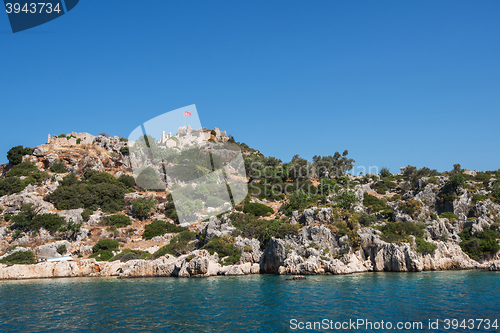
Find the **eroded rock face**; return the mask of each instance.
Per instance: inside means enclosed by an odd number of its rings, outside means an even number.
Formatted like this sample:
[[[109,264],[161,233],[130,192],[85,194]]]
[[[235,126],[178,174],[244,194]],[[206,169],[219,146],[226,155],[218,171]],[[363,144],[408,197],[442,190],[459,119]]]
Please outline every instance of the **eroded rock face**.
[[[333,240],[325,233],[318,233],[315,245],[322,244],[316,248],[309,248],[303,236],[282,240],[273,238],[265,250],[261,260],[261,271],[266,273],[285,274],[345,274],[358,272],[375,271],[414,272],[426,270],[465,269],[487,269],[492,264],[488,261],[479,263],[471,259],[464,253],[453,237],[455,233],[451,233],[446,226],[446,219],[442,219],[428,226],[429,234],[439,237],[446,236],[446,241],[428,239],[429,242],[436,244],[436,249],[433,254],[418,253],[414,245],[406,243],[400,244],[388,243],[381,240],[378,231],[371,228],[363,228],[358,231],[361,239],[361,249],[355,252],[336,253],[334,256],[330,255],[328,244]],[[337,242],[339,247],[344,240],[340,238]],[[303,227],[305,229],[318,227]]]
[[[467,216],[469,212],[470,209],[471,199],[468,195],[468,191],[464,189],[464,192],[458,199],[454,201],[453,206],[453,213],[458,216],[460,221],[464,221],[467,220]]]
[[[279,267],[283,265],[288,255],[288,251],[285,247],[285,243],[283,240],[272,237],[268,245],[265,250],[262,258],[260,263],[261,271],[265,273],[275,273],[279,272]]]
[[[34,253],[37,257],[39,259],[46,259],[54,257],[58,257],[66,254],[66,253],[70,251],[71,247],[71,243],[65,240],[61,240],[63,241],[59,241],[39,246],[35,248]],[[64,246],[66,250],[61,254],[57,252],[60,247]]]
[[[242,251],[242,255],[239,263],[247,263],[245,262],[254,263],[259,263],[263,253],[260,249],[260,243],[257,239],[253,239],[243,238],[241,236],[237,236],[234,246]]]
[[[330,220],[332,212],[332,208],[323,208],[319,209],[316,207],[310,207],[312,208],[305,209],[300,215],[298,211],[293,211],[290,223],[295,224],[300,223],[306,226],[311,226],[319,224],[327,224]]]
[[[208,243],[208,242],[213,236],[221,237],[225,235],[231,235],[236,228],[230,223],[230,219],[228,217],[229,214],[225,214],[219,219],[216,218],[216,216],[210,216],[209,222],[205,222],[201,224],[202,228],[205,232],[205,240],[204,244]]]

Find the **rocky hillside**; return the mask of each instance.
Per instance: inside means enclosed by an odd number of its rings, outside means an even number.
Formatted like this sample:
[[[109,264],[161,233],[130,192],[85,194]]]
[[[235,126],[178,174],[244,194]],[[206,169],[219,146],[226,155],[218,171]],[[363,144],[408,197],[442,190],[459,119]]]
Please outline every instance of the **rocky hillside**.
[[[33,148],[13,147],[8,154],[10,164],[0,167],[0,278],[27,278],[61,276],[200,276],[266,273],[281,274],[341,274],[372,271],[413,271],[455,269],[500,269],[500,185],[497,181],[500,171],[468,172],[457,165],[449,172],[440,173],[426,168],[405,167],[400,174],[392,174],[385,168],[378,174],[354,177],[347,173],[355,161],[347,157],[347,151],[324,157],[316,156],[311,163],[296,156],[287,164],[273,157],[267,157],[239,142],[244,155],[249,191],[247,198],[236,206],[221,202],[216,204],[231,210],[200,222],[179,225],[174,203],[169,191],[146,191],[138,187],[132,171],[127,140],[99,134],[91,143],[70,145],[48,144]],[[43,259],[71,255],[72,262],[38,262]],[[203,205],[210,205],[208,196],[200,195]],[[158,177],[156,172],[138,177]]]

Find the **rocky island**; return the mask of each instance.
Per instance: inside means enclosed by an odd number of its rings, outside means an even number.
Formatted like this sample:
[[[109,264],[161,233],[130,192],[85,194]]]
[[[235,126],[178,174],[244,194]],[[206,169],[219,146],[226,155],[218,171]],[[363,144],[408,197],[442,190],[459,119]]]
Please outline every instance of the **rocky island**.
[[[202,277],[219,275],[274,274],[292,275],[341,274],[384,271],[403,272],[460,269],[500,270],[500,170],[483,172],[464,170],[457,164],[448,172],[406,166],[395,175],[384,167],[376,173],[357,175],[349,173],[354,163],[346,151],[329,156],[314,156],[312,163],[295,155],[289,163],[262,154],[218,130],[184,130],[181,136],[168,135],[148,143],[163,151],[170,151],[171,163],[183,163],[177,146],[186,141],[186,135],[200,141],[206,140],[207,147],[230,142],[242,150],[249,193],[241,203],[217,201],[210,186],[198,186],[197,199],[203,207],[224,212],[190,223],[180,223],[171,189],[148,190],[138,185],[159,180],[162,171],[154,166],[139,175],[133,173],[133,142],[117,136],[74,133],[49,136],[48,143],[33,148],[13,147],[8,153],[9,164],[0,166],[0,279],[18,279],[86,276],[91,277],[115,276],[123,278],[138,277]],[[185,182],[173,180],[177,187],[185,186]]]

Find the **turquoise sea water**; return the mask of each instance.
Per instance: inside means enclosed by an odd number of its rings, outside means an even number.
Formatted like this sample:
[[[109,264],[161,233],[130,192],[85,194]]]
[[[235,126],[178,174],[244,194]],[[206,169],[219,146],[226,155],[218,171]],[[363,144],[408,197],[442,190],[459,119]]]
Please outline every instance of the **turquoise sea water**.
[[[500,274],[495,272],[475,271],[450,271],[446,272],[402,273],[370,273],[340,276],[310,276],[304,281],[285,281],[286,277],[266,275],[238,277],[217,277],[201,279],[154,278],[129,279],[101,278],[74,278],[34,280],[0,281],[0,332],[156,332],[160,331],[187,332],[274,332],[307,331],[298,329],[301,321],[307,328],[307,322],[320,322],[325,319],[329,322],[329,329],[317,329],[308,331],[354,331],[363,332],[376,331],[368,326],[336,330],[335,322],[341,323],[361,319],[371,321],[373,326],[382,321],[390,323],[422,321],[422,329],[379,329],[378,331],[403,332],[494,332],[500,329],[477,329],[478,320],[474,330],[461,328],[445,330],[445,322],[439,321],[439,329],[428,329],[429,320],[443,319],[479,319],[500,320]]]

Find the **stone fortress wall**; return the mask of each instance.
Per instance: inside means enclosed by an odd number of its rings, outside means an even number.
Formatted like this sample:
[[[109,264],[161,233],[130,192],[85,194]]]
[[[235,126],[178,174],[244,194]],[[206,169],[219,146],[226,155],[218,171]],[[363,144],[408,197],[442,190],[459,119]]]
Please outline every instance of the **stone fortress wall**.
[[[50,144],[62,146],[70,146],[80,144],[92,144],[96,137],[88,133],[80,133],[72,132],[63,137],[59,137],[55,135],[52,136],[48,133],[48,139],[47,144]]]
[[[193,129],[189,126],[183,126],[178,128],[177,134],[173,137],[172,133],[165,134],[165,131],[162,132],[162,138],[157,143],[168,148],[177,147],[188,144],[192,144],[199,145],[204,143],[211,139],[218,142],[225,142],[229,140],[229,138],[226,134],[226,131],[221,131],[216,126],[213,131],[215,131],[215,135],[212,134],[212,130],[207,128]]]

